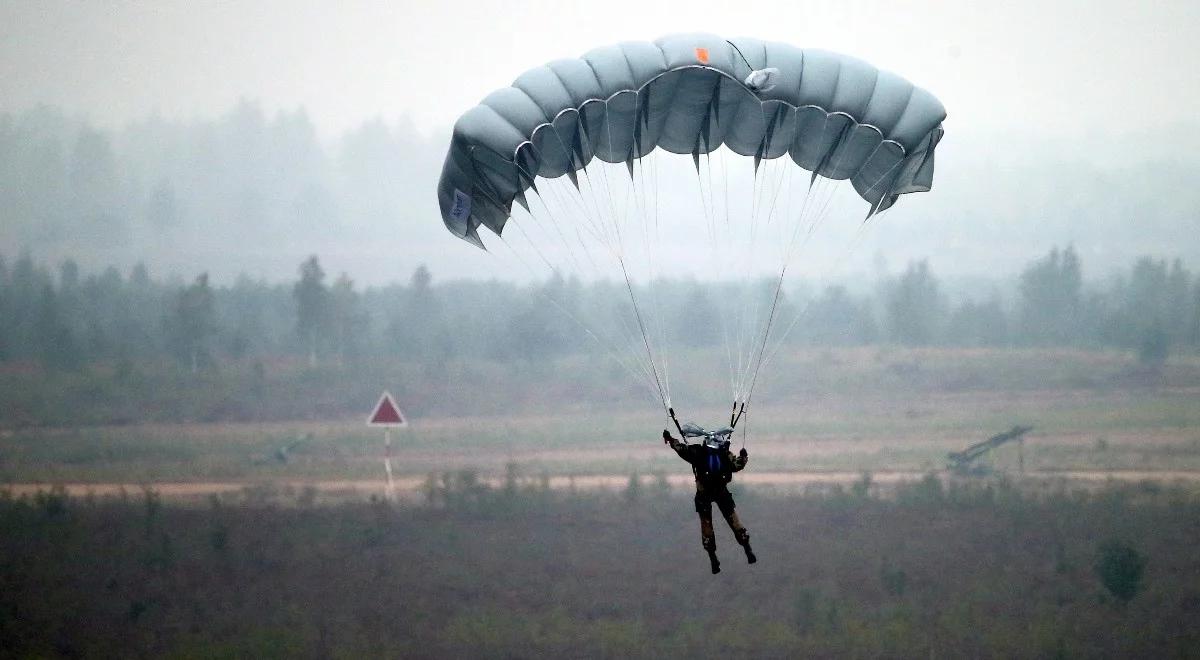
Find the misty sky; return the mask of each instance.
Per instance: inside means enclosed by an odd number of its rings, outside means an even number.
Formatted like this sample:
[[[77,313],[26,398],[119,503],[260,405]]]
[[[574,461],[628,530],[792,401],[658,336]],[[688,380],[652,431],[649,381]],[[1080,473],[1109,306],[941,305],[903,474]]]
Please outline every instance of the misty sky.
[[[151,116],[191,123],[221,117],[246,99],[269,116],[302,108],[332,152],[340,137],[376,117],[408,134],[415,128],[437,147],[461,113],[532,66],[624,40],[651,40],[668,33],[707,31],[730,37],[744,35],[848,53],[901,75],[936,94],[949,111],[933,194],[909,196],[857,249],[858,271],[872,268],[882,254],[895,268],[909,259],[931,257],[940,272],[978,275],[1013,272],[1054,245],[1075,244],[1099,273],[1144,254],[1195,259],[1200,246],[1187,240],[1200,230],[1199,195],[1189,184],[1199,167],[1196,132],[1178,127],[1200,125],[1200,90],[1194,68],[1200,57],[1200,1],[1139,2],[1018,0],[1014,2],[728,2],[648,3],[643,0],[483,2],[317,2],[290,0],[247,2],[87,2],[0,0],[0,112],[20,112],[44,103],[108,130]],[[214,236],[179,251],[173,241],[130,244],[125,252],[43,248],[45,258],[79,257],[90,266],[147,259],[162,270],[186,275],[204,268],[226,281],[241,271],[274,279],[290,277],[300,259],[314,251],[369,283],[402,279],[420,262],[428,263],[435,273],[485,275],[474,249],[444,234],[433,195],[441,147],[402,154],[427,176],[386,186],[402,209],[392,242],[337,241],[295,231],[296,245],[253,250]],[[0,253],[24,247],[10,239]],[[1184,163],[1166,173],[1160,162]],[[1129,229],[1111,239],[1114,223]]]
[[[21,110],[39,102],[57,105],[110,126],[154,113],[183,120],[221,113],[242,97],[259,100],[267,110],[305,107],[323,134],[337,133],[373,116],[410,117],[422,130],[443,130],[463,111],[531,66],[621,40],[652,39],[671,32],[708,31],[730,36],[745,35],[847,52],[894,71],[935,92],[950,110],[949,130],[959,127],[1024,127],[1056,132],[1127,131],[1192,119],[1200,108],[1200,89],[1194,71],[1200,37],[1200,4],[1190,0],[1140,2],[1019,0],[1015,2],[728,2],[648,3],[641,0],[594,2],[337,2],[282,0],[251,2],[78,2],[9,0],[0,5],[0,110]]]

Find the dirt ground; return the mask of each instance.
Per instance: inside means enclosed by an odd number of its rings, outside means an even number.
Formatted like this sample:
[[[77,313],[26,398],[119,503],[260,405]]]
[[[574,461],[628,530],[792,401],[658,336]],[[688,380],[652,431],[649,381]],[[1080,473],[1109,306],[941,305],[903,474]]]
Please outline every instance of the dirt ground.
[[[251,496],[257,491],[261,495],[291,500],[307,489],[322,501],[357,500],[387,496],[387,483],[383,478],[375,480],[322,480],[246,482],[65,483],[61,484],[13,483],[2,487],[14,496],[25,496],[59,487],[72,497],[140,497],[144,491],[151,490],[162,498],[179,501],[207,499],[212,496]],[[1040,488],[1056,485],[1087,487],[1110,482],[1148,482],[1192,488],[1200,485],[1200,471],[1174,470],[1043,470],[1004,475],[1019,487]],[[834,486],[848,487],[863,480],[865,473],[850,471],[811,471],[807,472],[746,472],[736,477],[735,486],[766,494],[800,493],[810,489],[825,490]],[[632,476],[615,474],[592,474],[588,475],[559,475],[522,481],[523,485],[544,484],[553,490],[591,492],[602,491],[617,492],[629,487]],[[918,481],[931,472],[898,470],[871,472],[869,476],[872,491],[885,495],[898,485]],[[422,477],[402,476],[393,480],[393,497],[399,501],[417,502],[423,500],[427,479]],[[690,489],[692,481],[691,474],[669,474],[660,476],[672,490]],[[637,478],[644,489],[660,485],[659,476],[642,475]],[[494,489],[503,486],[503,478],[482,476],[478,482]],[[932,473],[944,481],[967,479],[942,471]]]

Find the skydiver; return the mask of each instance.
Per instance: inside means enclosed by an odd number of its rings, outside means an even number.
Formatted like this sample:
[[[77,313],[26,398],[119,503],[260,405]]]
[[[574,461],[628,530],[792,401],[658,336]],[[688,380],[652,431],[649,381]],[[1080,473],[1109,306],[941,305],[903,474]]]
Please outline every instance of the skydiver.
[[[702,545],[709,556],[712,574],[720,573],[720,563],[716,554],[716,544],[712,516],[712,506],[715,502],[738,542],[743,547],[748,564],[756,563],[757,559],[749,544],[749,534],[737,515],[733,498],[727,487],[733,476],[733,472],[742,470],[747,465],[748,453],[743,447],[736,457],[729,448],[729,436],[732,431],[729,427],[709,434],[689,423],[680,429],[684,436],[692,435],[704,437],[703,443],[689,444],[676,439],[665,428],[662,435],[664,443],[669,445],[680,457],[691,465],[696,482],[695,507],[700,519]]]

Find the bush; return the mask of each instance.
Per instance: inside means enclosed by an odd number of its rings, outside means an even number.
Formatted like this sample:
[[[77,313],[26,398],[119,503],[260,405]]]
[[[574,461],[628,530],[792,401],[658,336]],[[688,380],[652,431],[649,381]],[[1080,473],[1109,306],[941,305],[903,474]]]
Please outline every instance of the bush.
[[[1134,548],[1119,541],[1108,541],[1100,547],[1094,570],[1096,575],[1109,593],[1123,603],[1130,601],[1140,589],[1142,577],[1146,563],[1145,558]]]

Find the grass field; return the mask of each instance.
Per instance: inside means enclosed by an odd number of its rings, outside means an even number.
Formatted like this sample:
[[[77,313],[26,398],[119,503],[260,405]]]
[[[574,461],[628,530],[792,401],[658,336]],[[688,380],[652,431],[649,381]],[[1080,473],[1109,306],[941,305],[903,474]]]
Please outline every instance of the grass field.
[[[1200,359],[1178,358],[1159,374],[1148,375],[1131,368],[1128,356],[1106,352],[847,349],[801,352],[784,358],[736,437],[753,455],[750,473],[920,473],[945,467],[945,454],[1021,423],[1035,427],[1023,447],[1027,475],[1073,472],[1186,472],[1200,469]],[[373,400],[366,398],[359,413],[325,420],[25,428],[0,431],[0,481],[10,483],[111,483],[367,481],[382,479],[382,432],[367,428],[362,421]],[[520,393],[506,394],[515,402],[507,409],[484,414],[416,414],[411,428],[395,432],[393,468],[402,479],[420,479],[432,472],[474,470],[483,478],[498,479],[515,463],[523,473],[563,477],[574,475],[686,474],[686,469],[657,439],[668,420],[644,401],[574,399],[562,391],[562,380],[530,382],[514,375],[514,387],[544,387],[556,393],[541,399]],[[712,401],[681,410],[686,419],[714,426],[728,417],[726,406]],[[989,459],[1000,471],[1016,471],[1016,447],[998,449]],[[699,383],[683,381],[676,386],[676,401],[682,404]]]
[[[13,427],[0,435],[0,656],[368,657],[1188,657],[1200,642],[1200,527],[1200,359],[1178,356],[1160,372],[1139,371],[1125,354],[1089,352],[858,349],[790,353],[742,426],[752,461],[733,486],[761,561],[746,567],[726,528],[717,530],[725,571],[712,577],[699,545],[688,468],[660,443],[665,417],[625,394],[591,398],[566,363],[512,376],[512,391],[487,391],[488,407],[411,407],[412,427],[392,434],[398,502],[385,501],[382,433],[363,424],[374,395],[350,415],[336,392],[326,395],[326,419]],[[987,458],[992,476],[965,479],[945,472],[946,454],[1018,424],[1035,426],[1021,449],[1005,445]],[[715,426],[729,411],[710,391],[718,375],[676,382],[676,402],[695,400],[684,418]],[[461,402],[483,394],[444,389]],[[384,381],[368,389],[412,390]]]
[[[700,546],[690,498],[649,487],[612,494],[566,493],[518,479],[510,488],[489,488],[465,481],[449,482],[427,506],[396,508],[381,502],[316,506],[302,493],[292,502],[214,498],[200,506],[171,504],[148,492],[120,498],[68,498],[56,492],[20,498],[0,494],[0,633],[6,657],[730,657],[1189,657],[1200,640],[1200,559],[1192,550],[1200,540],[1196,495],[1145,484],[1091,492],[1060,489],[1034,496],[1004,484],[964,484],[945,489],[935,479],[901,487],[888,499],[857,489],[825,495],[738,497],[761,561],[748,567],[726,529],[717,530],[724,571],[712,577]],[[1104,559],[1111,546],[1133,557],[1133,565]]]

